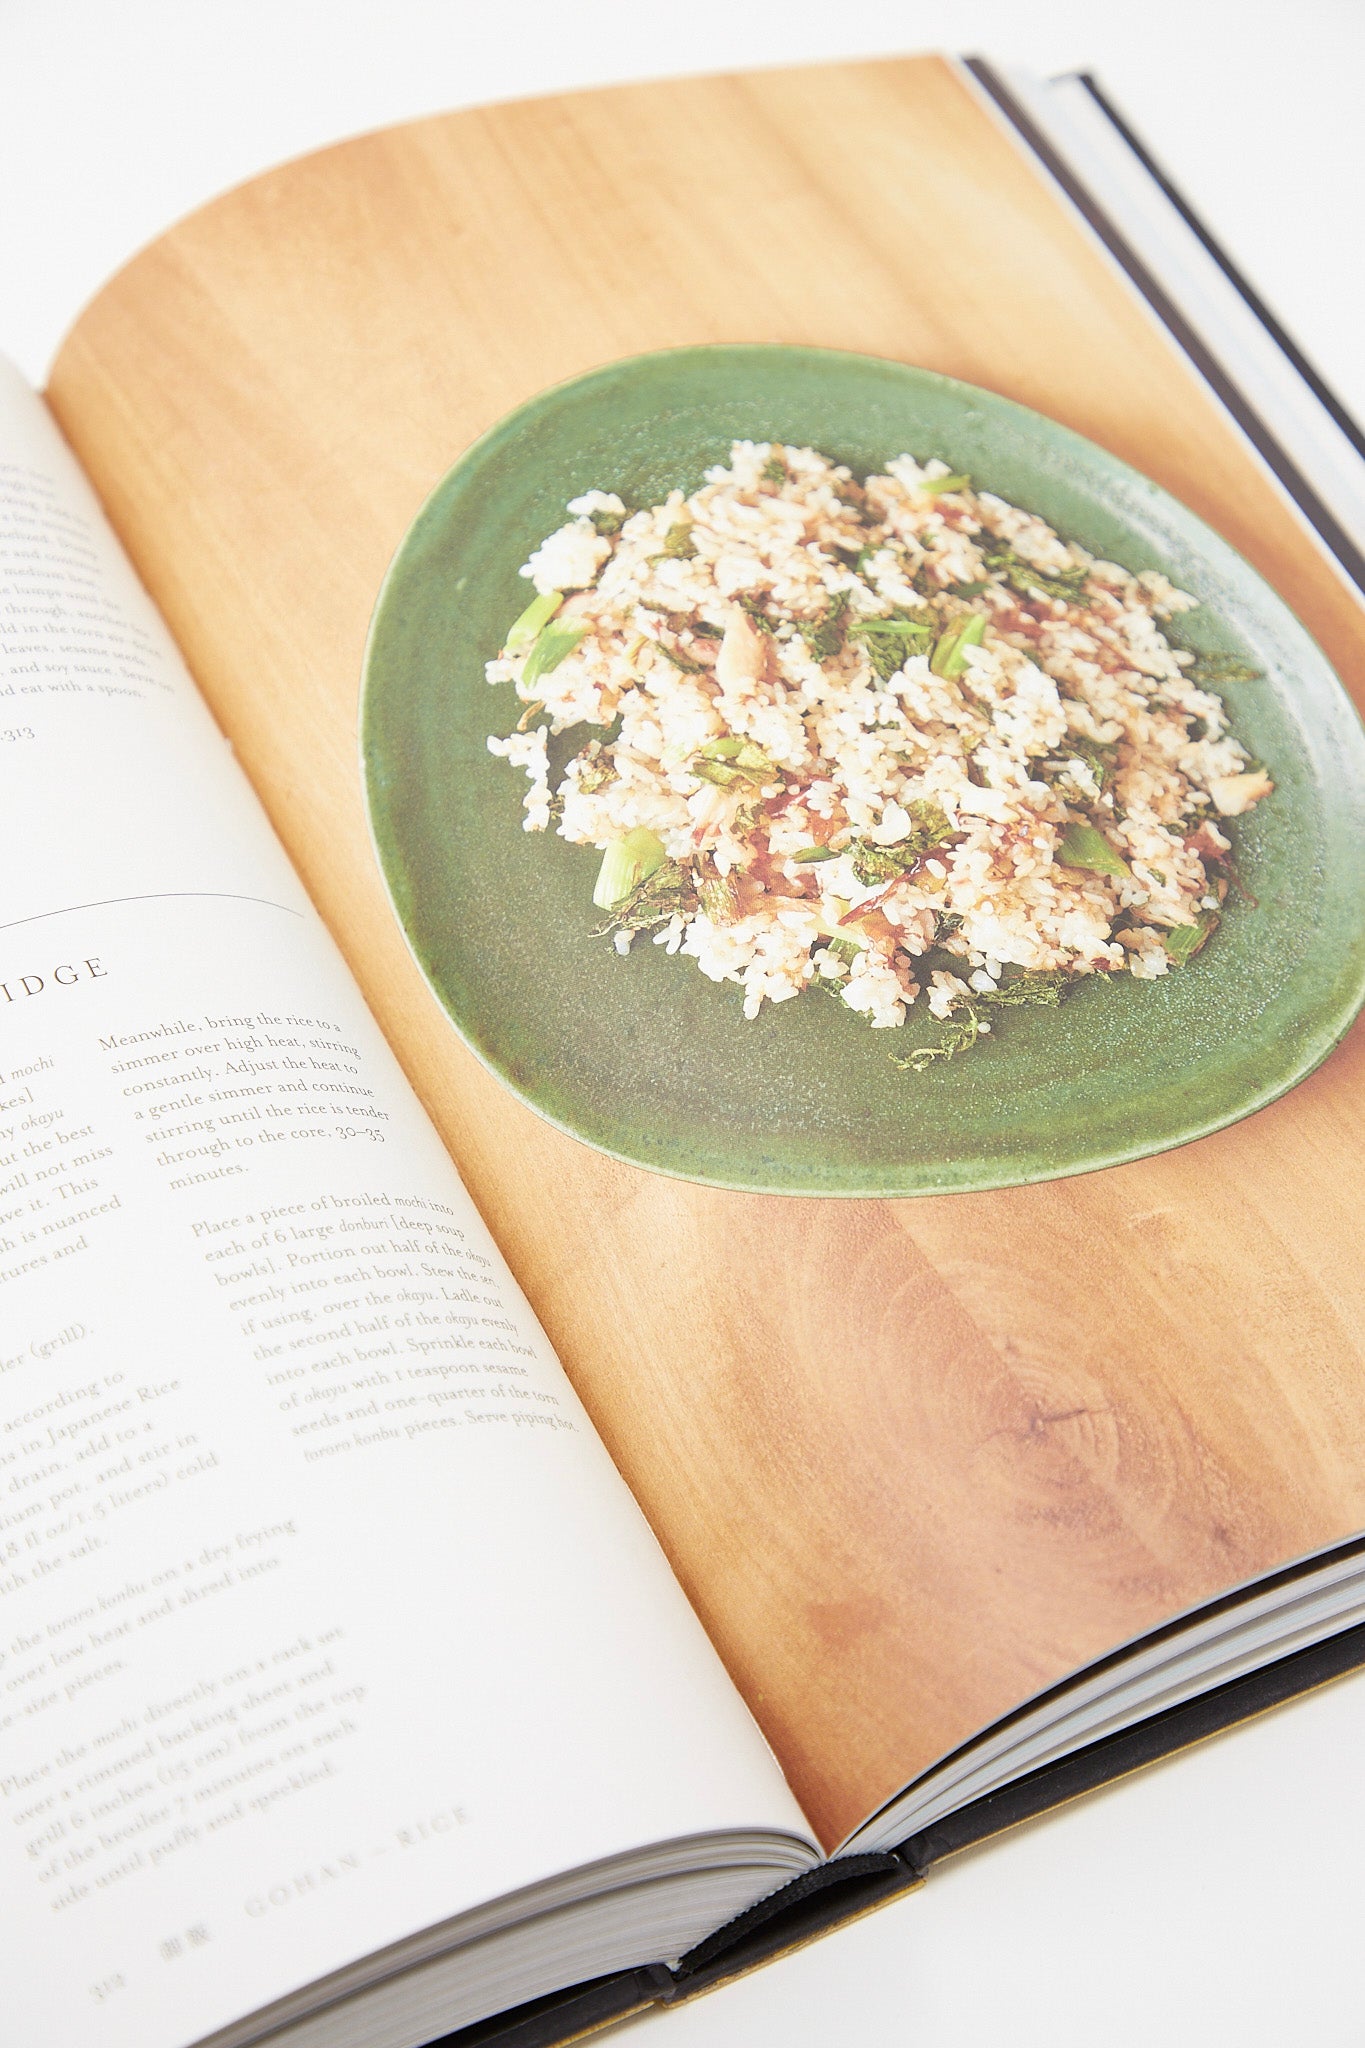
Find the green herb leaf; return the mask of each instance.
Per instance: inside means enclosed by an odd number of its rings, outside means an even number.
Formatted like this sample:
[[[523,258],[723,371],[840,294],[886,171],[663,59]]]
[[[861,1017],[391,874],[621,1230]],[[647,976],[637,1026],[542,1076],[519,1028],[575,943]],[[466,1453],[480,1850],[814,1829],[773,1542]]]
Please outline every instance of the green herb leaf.
[[[540,630],[526,660],[521,681],[524,687],[532,685],[542,677],[554,671],[588,633],[587,623],[578,620],[564,623],[549,623]]]
[[[668,559],[689,559],[695,557],[697,551],[693,539],[693,523],[689,520],[675,522],[666,533],[662,549],[648,559],[652,562]]]
[[[563,593],[549,592],[536,596],[515,621],[509,630],[504,643],[504,654],[516,656],[532,646],[541,630],[553,616],[563,601]]]
[[[785,483],[788,478],[788,471],[785,462],[778,455],[772,455],[759,472],[763,481],[777,485]]]
[[[778,771],[767,755],[752,741],[734,736],[727,736],[708,743],[689,762],[690,771],[701,779],[723,788],[742,781],[759,786],[775,781]]]
[[[594,741],[581,758],[577,780],[577,787],[583,794],[593,794],[617,778],[617,772],[613,762]]]
[[[893,1066],[922,1075],[936,1060],[949,1060],[973,1047],[983,1030],[982,1007],[1054,1006],[1062,1002],[1072,987],[1072,978],[1061,970],[1052,972],[1021,973],[1006,981],[996,990],[956,997],[941,1043],[917,1047],[906,1057],[891,1056]]]
[[[922,1075],[937,1060],[949,1060],[971,1048],[980,1036],[982,1019],[974,1003],[960,999],[946,1025],[943,1039],[939,1044],[916,1047],[906,1057],[890,1056],[892,1065],[902,1071],[910,1071]]]
[[[613,910],[627,901],[638,887],[666,863],[667,857],[663,844],[649,828],[639,827],[605,849],[591,899],[598,908]]]
[[[597,534],[602,537],[613,537],[620,532],[628,515],[624,512],[617,512],[602,508],[597,508],[588,515]]]
[[[847,637],[863,644],[875,670],[881,680],[887,681],[898,672],[912,655],[928,651],[933,641],[935,628],[932,621],[916,619],[899,610],[885,617],[858,621],[848,629]]]
[[[775,625],[766,612],[766,599],[749,593],[741,593],[736,600],[752,625],[757,629],[771,636],[775,633]]]
[[[1061,572],[1044,572],[1022,558],[1009,544],[994,537],[977,536],[977,544],[989,569],[1001,577],[1018,593],[1025,596],[1040,595],[1077,604],[1085,604],[1085,585],[1089,572],[1083,565]]]
[[[913,867],[919,856],[912,854],[902,856],[899,849],[883,848],[856,841],[848,850],[854,874],[862,887],[869,888],[899,879]]]
[[[692,773],[701,780],[722,788],[731,788],[737,781],[748,780],[728,764],[697,757],[689,764]]]
[[[673,916],[685,914],[696,906],[696,895],[690,872],[677,862],[667,861],[645,877],[605,922],[594,930],[594,936],[604,936],[616,930],[637,931],[667,923]]]
[[[935,643],[930,660],[931,671],[942,678],[950,679],[962,673],[966,667],[965,648],[983,643],[986,622],[984,614],[972,613],[946,630]]]
[[[696,674],[705,673],[705,665],[695,660],[678,649],[669,646],[661,640],[657,640],[652,643],[668,662],[683,673]]]
[[[1079,761],[1091,771],[1098,788],[1102,794],[1112,782],[1117,757],[1117,743],[1101,743],[1069,737],[1056,756],[1039,764],[1043,778],[1050,781],[1067,778],[1067,772],[1073,762]],[[1090,797],[1072,775],[1070,782],[1083,796]]]
[[[724,925],[734,922],[738,914],[738,892],[733,876],[716,876],[700,882],[698,892],[701,908],[713,925]]]
[[[1067,826],[1060,843],[1057,859],[1064,865],[1117,877],[1128,877],[1131,871],[1120,855],[1096,828],[1088,824],[1073,822]]]
[[[851,856],[854,873],[861,885],[868,888],[897,879],[910,872],[927,853],[959,835],[942,810],[930,801],[918,798],[905,806],[911,818],[910,830],[900,842],[891,846],[880,846],[864,840],[856,841],[846,850]]]
[[[1002,981],[997,990],[981,992],[976,999],[994,1007],[1042,1006],[1057,1006],[1073,986],[1073,978],[1062,970],[1049,971],[1024,972]]]
[[[969,488],[971,480],[967,473],[957,473],[922,479],[917,487],[921,492],[933,495],[950,492],[956,492]]]
[[[836,656],[843,645],[845,630],[845,618],[850,600],[849,592],[844,590],[831,595],[823,616],[813,621],[798,621],[798,628],[813,658],[822,663]]]
[[[883,542],[878,544],[864,543],[855,549],[839,545],[833,547],[832,552],[836,555],[861,578],[867,579],[871,559],[887,544]]]
[[[957,837],[957,832],[941,808],[928,799],[913,799],[904,806],[911,820],[910,831],[897,847],[897,851],[913,850],[918,856]]]

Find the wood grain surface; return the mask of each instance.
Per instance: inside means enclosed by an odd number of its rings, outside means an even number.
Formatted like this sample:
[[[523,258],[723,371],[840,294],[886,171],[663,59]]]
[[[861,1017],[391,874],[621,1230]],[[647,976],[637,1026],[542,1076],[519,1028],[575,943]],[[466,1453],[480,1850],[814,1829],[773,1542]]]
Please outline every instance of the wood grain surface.
[[[822,343],[881,353],[981,383],[1061,419],[1159,479],[1250,557],[1304,619],[1357,693],[1365,693],[1362,616],[1144,311],[945,60],[919,59],[634,87],[463,113],[377,134],[289,166],[222,199],[151,246],[87,310],[57,362],[49,399],[686,1588],[828,1843],[935,1757],[1039,1687],[1188,1604],[1365,1525],[1364,1034],[1289,1097],[1238,1127],[1159,1159],[1036,1188],[893,1203],[762,1198],[691,1187],[611,1162],[553,1131],[504,1092],[463,1050],[419,980],[386,904],[365,829],[355,749],[357,684],[368,617],[384,568],[421,500],[464,445],[544,384],[638,349],[709,340]]]

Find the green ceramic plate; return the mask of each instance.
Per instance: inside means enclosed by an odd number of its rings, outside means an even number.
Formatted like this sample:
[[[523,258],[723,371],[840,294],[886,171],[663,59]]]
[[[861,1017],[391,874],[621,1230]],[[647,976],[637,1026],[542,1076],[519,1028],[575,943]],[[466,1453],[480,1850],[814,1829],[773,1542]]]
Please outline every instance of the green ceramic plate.
[[[424,506],[398,552],[379,598],[366,660],[361,733],[372,832],[394,905],[418,963],[462,1038],[524,1101],[577,1138],[648,1168],[724,1186],[800,1194],[905,1195],[1026,1183],[1134,1159],[1215,1131],[1274,1099],[1310,1072],[1341,1038],[1365,996],[1365,734],[1318,647],[1247,563],[1159,487],[1060,425],[981,389],[889,361],[809,348],[719,345],[626,359],[539,395],[496,426],[462,456]],[[485,750],[517,717],[511,686],[490,689],[482,672],[529,593],[517,569],[577,493],[599,486],[639,505],[696,485],[737,436],[812,445],[865,474],[900,452],[935,456],[1132,571],[1158,566],[1203,604],[1180,622],[1187,644],[1244,655],[1263,679],[1226,688],[1236,732],[1275,777],[1276,794],[1237,824],[1238,862],[1258,907],[1234,902],[1214,942],[1190,966],[1154,983],[1087,981],[1059,1011],[1011,1010],[970,1054],[915,1077],[889,1064],[904,1034],[874,1030],[835,1003],[802,998],[743,1021],[739,988],[708,982],[691,963],[640,941],[625,959],[590,934],[597,852],[521,829],[523,778]]]

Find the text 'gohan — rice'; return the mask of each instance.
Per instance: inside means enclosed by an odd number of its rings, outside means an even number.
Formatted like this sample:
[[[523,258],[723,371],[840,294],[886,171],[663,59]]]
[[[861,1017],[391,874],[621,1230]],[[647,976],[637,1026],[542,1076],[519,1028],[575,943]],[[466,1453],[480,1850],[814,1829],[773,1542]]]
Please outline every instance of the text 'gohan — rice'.
[[[742,989],[745,1017],[818,986],[881,1027],[901,1026],[917,1000],[949,1030],[910,1056],[916,1068],[971,1045],[999,1005],[1057,1001],[1077,976],[1120,971],[1151,979],[1189,962],[1214,930],[1228,886],[1230,842],[1216,820],[1242,814],[1273,787],[1229,732],[1215,684],[1252,673],[1233,660],[1174,647],[1157,622],[1195,604],[1155,570],[1136,575],[1064,541],[1045,523],[947,470],[903,455],[863,482],[811,449],[739,441],[697,492],[633,512],[607,491],[584,494],[523,568],[538,593],[486,670],[491,683],[513,682],[526,708],[516,732],[487,744],[529,775],[525,825],[603,851],[594,898],[623,954],[639,933]],[[547,739],[576,727],[594,728],[551,787]]]

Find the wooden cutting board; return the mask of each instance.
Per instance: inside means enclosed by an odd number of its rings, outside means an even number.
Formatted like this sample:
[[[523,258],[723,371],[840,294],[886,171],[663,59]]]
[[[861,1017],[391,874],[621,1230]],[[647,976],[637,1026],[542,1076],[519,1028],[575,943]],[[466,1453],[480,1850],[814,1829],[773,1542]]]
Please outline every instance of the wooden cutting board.
[[[648,85],[459,113],[363,138],[276,171],[215,203],[151,246],[94,301],[60,354],[48,395],[57,414],[588,1405],[813,1819],[831,1841],[937,1755],[1045,1683],[1192,1602],[1365,1526],[1365,1273],[1360,1258],[1365,1036],[1360,1030],[1296,1093],[1238,1127],[1156,1160],[1035,1188],[896,1203],[764,1199],[687,1186],[611,1162],[553,1131],[504,1092],[463,1050],[418,979],[386,904],[367,839],[355,755],[356,691],[367,620],[384,567],[424,495],[470,439],[540,386],[635,350],[714,339],[822,343],[892,356],[986,385],[1066,422],[1160,480],[1249,556],[1306,622],[1353,689],[1365,694],[1362,615],[1139,302],[947,60],[926,58]]]

